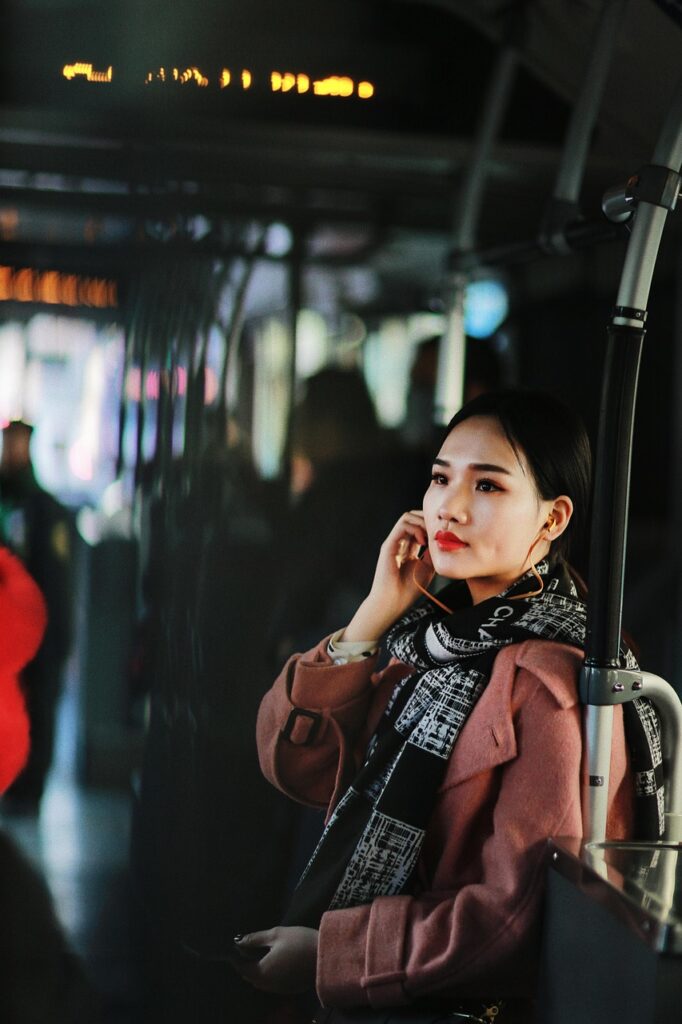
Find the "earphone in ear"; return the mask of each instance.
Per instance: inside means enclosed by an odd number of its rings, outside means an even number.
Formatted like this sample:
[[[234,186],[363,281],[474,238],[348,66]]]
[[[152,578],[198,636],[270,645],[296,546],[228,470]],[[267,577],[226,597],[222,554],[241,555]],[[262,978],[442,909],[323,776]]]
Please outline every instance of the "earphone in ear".
[[[545,526],[549,530],[553,527],[555,523],[555,518],[554,516],[551,512],[548,516]]]

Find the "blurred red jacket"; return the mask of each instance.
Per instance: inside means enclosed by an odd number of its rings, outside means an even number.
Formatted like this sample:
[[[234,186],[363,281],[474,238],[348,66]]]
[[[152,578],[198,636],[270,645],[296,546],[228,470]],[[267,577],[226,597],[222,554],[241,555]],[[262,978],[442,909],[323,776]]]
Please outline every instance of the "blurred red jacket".
[[[46,605],[40,590],[19,559],[6,548],[0,547],[0,792],[4,792],[25,766],[29,750],[29,722],[19,681],[19,675],[23,667],[34,657],[41,643],[47,621]]]

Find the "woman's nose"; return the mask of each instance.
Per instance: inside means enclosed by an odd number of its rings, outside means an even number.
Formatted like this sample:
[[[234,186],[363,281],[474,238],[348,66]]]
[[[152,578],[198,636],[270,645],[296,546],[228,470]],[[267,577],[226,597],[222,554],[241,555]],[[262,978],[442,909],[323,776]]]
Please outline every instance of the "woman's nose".
[[[442,505],[438,513],[439,520],[446,523],[451,521],[464,525],[468,520],[469,514],[462,501],[457,501],[453,500],[446,505]]]

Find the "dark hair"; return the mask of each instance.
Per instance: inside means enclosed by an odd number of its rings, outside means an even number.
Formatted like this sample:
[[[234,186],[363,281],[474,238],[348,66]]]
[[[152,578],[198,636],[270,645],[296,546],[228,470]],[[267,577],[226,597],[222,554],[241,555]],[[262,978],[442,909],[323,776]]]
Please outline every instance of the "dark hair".
[[[569,496],[575,505],[573,515],[566,531],[551,545],[552,562],[561,557],[567,559],[570,543],[581,539],[586,526],[590,497],[592,459],[588,436],[578,415],[561,401],[544,392],[517,390],[500,390],[479,395],[466,404],[451,420],[446,429],[446,436],[460,423],[474,416],[492,417],[498,421],[516,454],[523,452],[541,499],[550,500],[562,494]]]
[[[384,439],[369,392],[359,371],[327,367],[307,379],[304,397],[295,408],[292,421],[292,445],[316,463],[338,459],[359,458],[377,449]]]

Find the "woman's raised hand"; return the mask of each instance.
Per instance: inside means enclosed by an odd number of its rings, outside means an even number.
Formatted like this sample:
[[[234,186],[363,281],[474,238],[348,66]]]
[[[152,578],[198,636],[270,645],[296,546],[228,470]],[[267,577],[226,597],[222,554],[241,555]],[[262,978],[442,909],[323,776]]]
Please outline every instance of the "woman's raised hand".
[[[423,512],[419,510],[412,510],[402,515],[382,544],[370,593],[360,606],[342,636],[341,640],[378,640],[389,627],[410,607],[421,593],[415,579],[424,587],[428,586],[433,576],[433,568],[428,550],[428,541]],[[422,558],[418,559],[418,553],[421,548],[425,549]]]

